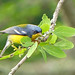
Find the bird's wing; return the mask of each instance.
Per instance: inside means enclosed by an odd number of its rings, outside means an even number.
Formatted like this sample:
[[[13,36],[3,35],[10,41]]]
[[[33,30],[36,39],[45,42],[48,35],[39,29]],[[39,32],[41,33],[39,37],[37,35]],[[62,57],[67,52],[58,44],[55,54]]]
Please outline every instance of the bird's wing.
[[[26,26],[24,27],[18,26],[14,26],[9,28],[8,28],[2,31],[0,31],[0,32],[5,33],[11,34],[22,35],[27,35],[26,29],[27,31]]]

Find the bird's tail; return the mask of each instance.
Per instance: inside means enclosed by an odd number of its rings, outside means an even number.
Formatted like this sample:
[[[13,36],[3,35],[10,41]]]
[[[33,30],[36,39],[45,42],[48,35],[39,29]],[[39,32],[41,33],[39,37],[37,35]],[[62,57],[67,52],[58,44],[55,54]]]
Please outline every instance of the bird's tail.
[[[4,31],[0,31],[0,35],[2,34],[6,34],[5,33]]]

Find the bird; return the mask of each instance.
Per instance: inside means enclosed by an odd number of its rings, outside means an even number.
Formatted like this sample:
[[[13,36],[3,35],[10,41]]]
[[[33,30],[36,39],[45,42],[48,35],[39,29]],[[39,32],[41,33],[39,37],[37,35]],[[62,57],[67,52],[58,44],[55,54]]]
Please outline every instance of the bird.
[[[21,24],[19,25],[10,27],[4,30],[2,30],[1,29],[0,34],[8,34],[7,40],[5,45],[0,55],[1,58],[7,48],[13,43],[21,44],[20,40],[24,37],[26,36],[31,38],[32,41],[34,41],[37,37],[41,35],[42,31],[42,29],[36,25],[30,24]]]

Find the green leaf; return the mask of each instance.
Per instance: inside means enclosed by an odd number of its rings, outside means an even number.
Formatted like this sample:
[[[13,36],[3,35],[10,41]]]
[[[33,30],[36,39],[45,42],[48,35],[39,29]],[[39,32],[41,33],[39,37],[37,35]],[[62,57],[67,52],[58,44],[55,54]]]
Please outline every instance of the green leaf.
[[[10,58],[10,55],[7,55],[2,57],[1,56],[0,60],[4,60],[5,59]]]
[[[30,48],[28,51],[27,56],[28,58],[33,54],[36,49],[38,45],[38,43],[36,41]]]
[[[40,42],[39,46],[43,46],[49,44],[45,42]]]
[[[56,42],[57,38],[58,37],[54,34],[53,33],[51,40],[49,41],[52,45],[53,44]]]
[[[24,49],[17,50],[14,52],[8,55],[1,57],[0,60],[1,60],[5,59],[10,58],[17,55],[22,54],[26,51],[26,48],[22,48]]]
[[[66,55],[60,48],[53,45],[46,45],[42,47],[44,48],[43,49],[48,53],[53,56],[60,58],[62,58],[66,57]]]
[[[27,43],[21,45],[24,47],[28,47],[34,44],[32,43],[34,42],[25,42]]]
[[[62,36],[64,35],[60,35],[56,37],[60,38],[58,39],[66,40],[66,37]]]
[[[47,24],[43,24],[39,27],[42,29],[42,33],[44,33],[48,31],[50,27],[51,26]]]
[[[31,38],[25,36],[25,38],[24,36],[21,40],[21,43],[23,47],[28,47],[32,45],[33,43],[32,41],[31,43]]]
[[[53,34],[54,35],[49,35],[48,39],[47,39],[46,43],[54,44],[55,43],[57,39],[57,35]]]
[[[42,20],[39,25],[40,27],[42,24],[46,24],[50,25],[50,20],[47,16],[46,14],[43,14]]]
[[[21,43],[30,42],[31,42],[31,38],[30,38],[26,36],[21,39]]]
[[[52,35],[50,34],[46,42],[47,43],[49,43],[52,37]]]
[[[39,25],[39,26],[42,30],[42,33],[47,32],[49,30],[50,26],[50,20],[46,15],[45,13],[42,18],[42,20]]]
[[[75,36],[75,28],[64,26],[59,26],[61,27],[56,28],[54,32],[59,38],[61,36],[62,38],[62,36],[66,37],[70,37]]]
[[[71,42],[67,40],[64,40],[57,42],[53,45],[60,47],[62,49],[72,49],[74,46],[75,45]]]
[[[26,50],[26,48],[24,48],[16,50],[13,54],[15,56],[16,55],[23,54]]]
[[[47,61],[47,58],[46,53],[41,46],[38,46],[37,49],[38,50],[40,51],[45,61]]]

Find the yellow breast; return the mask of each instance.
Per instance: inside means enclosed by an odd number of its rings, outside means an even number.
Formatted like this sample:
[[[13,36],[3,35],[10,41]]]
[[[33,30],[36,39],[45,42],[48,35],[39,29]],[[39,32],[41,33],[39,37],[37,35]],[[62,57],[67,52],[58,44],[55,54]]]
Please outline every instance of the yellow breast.
[[[16,43],[21,44],[21,42],[20,42],[23,37],[27,37],[29,36],[17,35],[9,35],[8,37],[8,41],[9,39],[12,43]],[[31,39],[33,42],[40,34],[41,33],[36,33],[38,34],[33,35]]]
[[[25,36],[21,35],[9,35],[8,37],[8,41],[9,39],[12,43],[16,43],[20,44],[21,43],[20,40]]]

